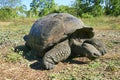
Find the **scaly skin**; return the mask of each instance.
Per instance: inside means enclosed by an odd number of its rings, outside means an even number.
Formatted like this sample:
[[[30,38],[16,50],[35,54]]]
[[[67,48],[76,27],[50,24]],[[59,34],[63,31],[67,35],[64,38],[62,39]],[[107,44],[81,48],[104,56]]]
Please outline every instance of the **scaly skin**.
[[[72,54],[71,52],[71,59],[73,57],[80,56],[90,58],[88,59],[93,60],[97,58],[98,58],[106,53],[105,45],[103,45],[102,41],[101,41],[97,39],[88,39],[83,42],[78,40],[72,39],[70,43],[71,49]]]
[[[43,58],[43,62],[44,64],[46,69],[52,69],[56,66],[54,65],[61,61],[65,60],[70,56],[71,52],[70,45],[69,47],[68,40],[67,40],[63,42],[62,42],[57,45],[52,49],[46,53],[45,54]]]
[[[101,40],[97,39],[87,39],[89,40],[85,40],[83,43],[83,44],[86,43],[93,45],[97,50],[99,50],[102,55],[104,55],[106,53],[106,49],[105,46]]]
[[[85,57],[89,58],[90,60],[94,60],[100,57],[101,55],[102,57],[102,55],[99,50],[98,50],[92,45],[88,43],[83,43],[82,46],[85,52]]]

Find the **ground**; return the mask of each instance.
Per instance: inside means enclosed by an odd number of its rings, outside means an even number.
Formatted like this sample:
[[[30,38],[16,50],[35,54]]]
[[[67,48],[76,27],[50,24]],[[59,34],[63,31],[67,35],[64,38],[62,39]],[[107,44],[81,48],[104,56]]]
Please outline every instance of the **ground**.
[[[0,24],[2,24],[0,27],[0,80],[120,80],[120,30],[107,29],[95,28],[95,38],[101,39],[106,46],[107,50],[107,54],[100,58],[94,61],[91,61],[86,58],[75,58],[72,60],[68,60],[64,62],[61,62],[57,65],[56,65],[55,69],[51,70],[44,70],[43,66],[42,68],[41,60],[37,58],[31,54],[32,52],[33,51],[28,51],[24,46],[23,36],[28,33],[31,25],[22,25],[18,26],[16,25],[18,24],[13,24],[11,23],[4,25],[1,23]],[[21,51],[19,50],[23,50],[19,48],[23,48],[25,50]],[[17,51],[16,49],[17,46]]]

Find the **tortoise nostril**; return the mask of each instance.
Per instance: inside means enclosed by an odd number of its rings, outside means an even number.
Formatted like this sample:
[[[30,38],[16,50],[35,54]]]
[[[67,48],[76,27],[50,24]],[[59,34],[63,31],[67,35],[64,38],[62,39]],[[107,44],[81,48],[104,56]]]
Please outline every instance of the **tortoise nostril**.
[[[99,57],[100,55],[96,53],[93,53],[94,58],[95,57]]]

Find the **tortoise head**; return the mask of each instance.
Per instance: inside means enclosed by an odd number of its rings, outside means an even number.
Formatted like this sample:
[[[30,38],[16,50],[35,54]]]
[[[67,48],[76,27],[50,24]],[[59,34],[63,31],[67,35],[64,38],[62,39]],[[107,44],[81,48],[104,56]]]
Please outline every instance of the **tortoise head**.
[[[82,46],[84,49],[86,53],[85,56],[91,60],[93,60],[97,58],[98,58],[106,53],[106,49],[104,44],[103,44],[101,40],[95,39],[87,39],[89,40],[85,40],[82,45]]]
[[[85,54],[85,57],[89,58],[90,60],[94,60],[100,57],[101,56],[103,55],[92,45],[87,43],[85,43],[81,46],[83,46]]]
[[[86,57],[90,59],[91,60],[97,59],[98,58],[106,53],[105,45],[103,44],[101,40],[95,39],[88,39],[83,42],[81,40],[81,42],[75,39],[71,39],[70,42],[71,50],[73,54],[74,52],[73,57],[75,55],[83,57]]]

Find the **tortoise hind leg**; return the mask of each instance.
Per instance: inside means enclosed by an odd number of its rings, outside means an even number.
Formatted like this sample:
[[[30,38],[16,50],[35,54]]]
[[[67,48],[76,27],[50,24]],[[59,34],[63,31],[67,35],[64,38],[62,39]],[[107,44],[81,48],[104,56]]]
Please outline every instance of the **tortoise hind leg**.
[[[43,58],[43,62],[45,66],[46,69],[52,69],[56,66],[54,65],[61,61],[66,60],[70,55],[71,51],[70,47],[68,43],[68,41],[63,41],[65,42],[62,42],[58,44],[52,49],[46,53],[45,54]]]

